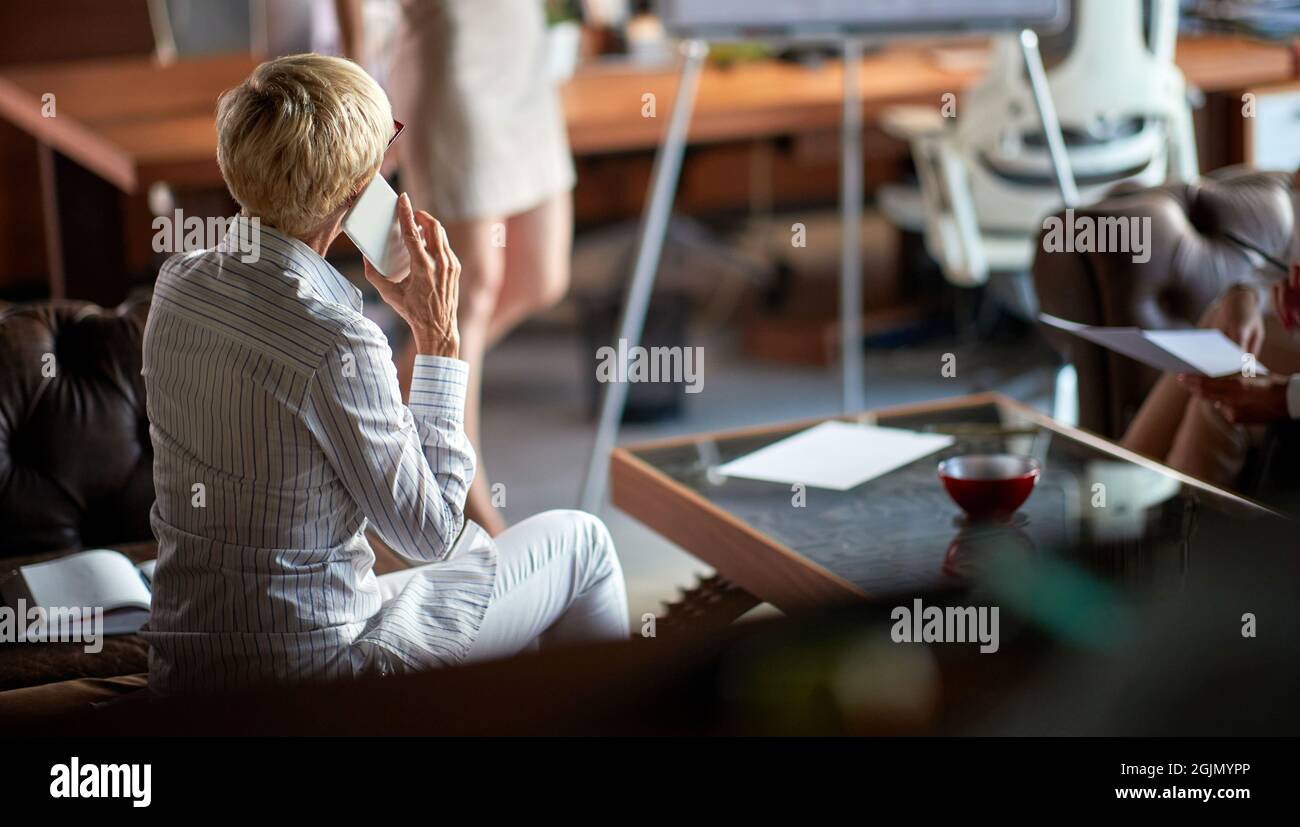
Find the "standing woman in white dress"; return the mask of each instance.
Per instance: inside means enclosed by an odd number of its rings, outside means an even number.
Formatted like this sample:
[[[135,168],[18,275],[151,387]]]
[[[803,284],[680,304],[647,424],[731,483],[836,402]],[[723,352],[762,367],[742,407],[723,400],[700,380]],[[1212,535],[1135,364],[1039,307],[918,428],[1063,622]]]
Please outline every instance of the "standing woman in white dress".
[[[415,202],[439,217],[462,263],[459,318],[462,358],[470,364],[470,385],[466,405],[466,429],[482,461],[485,451],[481,441],[481,377],[485,352],[523,319],[558,302],[568,289],[572,233],[572,191],[575,175],[556,87],[548,72],[545,17],[542,0],[401,0],[402,18],[390,70],[389,91],[395,116],[406,123],[408,133],[396,147],[403,184]],[[481,464],[466,504],[467,515],[494,535],[505,529],[504,520],[493,505],[487,474]],[[358,61],[363,35],[359,0],[337,0],[344,53]],[[404,376],[410,365],[398,367]]]

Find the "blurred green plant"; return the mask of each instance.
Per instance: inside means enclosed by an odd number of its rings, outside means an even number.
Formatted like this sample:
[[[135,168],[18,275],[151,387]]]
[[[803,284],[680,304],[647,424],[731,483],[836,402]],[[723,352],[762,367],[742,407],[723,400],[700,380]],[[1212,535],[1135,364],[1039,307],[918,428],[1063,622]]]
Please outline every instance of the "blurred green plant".
[[[722,42],[709,44],[709,61],[716,65],[727,66],[767,59],[773,56],[775,52],[772,48],[762,43],[742,41],[738,42]]]
[[[547,25],[553,25],[566,21],[580,22],[580,14],[576,0],[546,0],[545,7]]]

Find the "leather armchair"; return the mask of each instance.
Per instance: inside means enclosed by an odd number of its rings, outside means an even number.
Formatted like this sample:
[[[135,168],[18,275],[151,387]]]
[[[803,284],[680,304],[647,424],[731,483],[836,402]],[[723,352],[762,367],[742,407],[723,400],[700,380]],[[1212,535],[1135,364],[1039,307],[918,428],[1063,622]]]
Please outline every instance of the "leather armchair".
[[[61,301],[14,306],[0,311],[0,527],[0,558],[152,539],[148,519],[153,498],[152,457],[141,372],[141,342],[149,301],[137,298],[111,310],[83,302]]]
[[[1041,235],[1032,271],[1041,310],[1056,316],[1091,325],[1136,326],[1153,330],[1194,327],[1209,306],[1228,285],[1258,276],[1249,256],[1226,235],[1232,235],[1285,262],[1296,253],[1296,216],[1300,193],[1291,188],[1291,174],[1232,167],[1213,173],[1193,184],[1175,184],[1133,191],[1117,191],[1095,205],[1075,209],[1075,219],[1117,217],[1151,218],[1148,261],[1136,264],[1129,252],[1046,252]],[[1044,332],[1074,364],[1078,373],[1080,427],[1114,439],[1122,435],[1159,375],[1156,371],[1128,358],[1046,327]]]

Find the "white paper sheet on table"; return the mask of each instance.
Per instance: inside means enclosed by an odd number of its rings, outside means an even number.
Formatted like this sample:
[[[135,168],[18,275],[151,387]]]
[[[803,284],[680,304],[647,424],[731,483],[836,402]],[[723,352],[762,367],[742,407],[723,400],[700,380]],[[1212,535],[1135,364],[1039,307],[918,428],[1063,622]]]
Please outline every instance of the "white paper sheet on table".
[[[1098,327],[1081,324],[1040,312],[1039,319],[1049,325],[1069,332],[1164,372],[1194,374],[1211,377],[1220,377],[1241,373],[1244,365],[1242,349],[1220,331],[1200,329],[1147,331],[1134,327]],[[1269,372],[1257,362],[1254,367],[1257,374],[1263,375]]]
[[[836,421],[828,421],[724,464],[717,469],[724,475],[787,484],[798,484],[840,491],[847,490],[949,446],[955,439],[950,436]]]

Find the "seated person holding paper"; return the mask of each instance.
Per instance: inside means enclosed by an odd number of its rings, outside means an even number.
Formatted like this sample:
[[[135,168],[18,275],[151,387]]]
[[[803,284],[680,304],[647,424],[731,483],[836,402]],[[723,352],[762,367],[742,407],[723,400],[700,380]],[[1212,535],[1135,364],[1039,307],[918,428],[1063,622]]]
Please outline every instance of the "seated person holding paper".
[[[1266,291],[1244,283],[1229,288],[1204,315],[1200,326],[1218,329],[1258,359],[1269,371],[1253,377],[1242,375],[1214,379],[1186,374],[1164,376],[1152,390],[1122,440],[1124,446],[1212,484],[1231,488],[1240,474],[1259,426],[1300,419],[1300,334],[1292,330],[1300,325],[1300,261],[1292,265],[1288,278],[1281,279]]]
[[[403,403],[389,345],[379,329],[362,315],[361,293],[324,259],[354,198],[377,173],[394,128],[389,103],[377,84],[351,61],[299,54],[265,63],[219,100],[217,117],[219,169],[242,211],[217,249],[172,256],[162,267],[142,344],[157,497],[151,517],[159,549],[149,627],[151,687],[160,692],[396,672],[514,654],[540,638],[547,644],[628,636],[627,604],[620,566],[605,525],[585,512],[553,511],[524,520],[494,540],[462,514],[475,459],[462,425],[468,366],[458,359],[457,301],[460,266],[438,221],[401,198],[397,219],[412,266],[404,279],[387,281],[367,263],[365,276],[410,328],[419,349],[408,404]],[[366,526],[419,567],[377,578]]]

